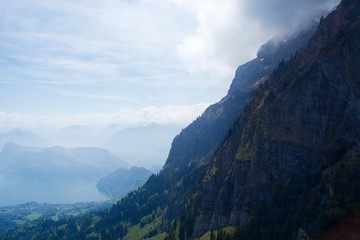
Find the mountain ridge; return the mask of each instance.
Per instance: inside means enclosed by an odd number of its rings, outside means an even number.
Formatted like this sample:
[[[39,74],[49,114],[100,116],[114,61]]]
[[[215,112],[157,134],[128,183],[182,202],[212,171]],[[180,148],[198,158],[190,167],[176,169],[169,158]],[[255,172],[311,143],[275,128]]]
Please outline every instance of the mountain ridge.
[[[275,40],[271,40],[264,44],[259,50],[256,58],[238,67],[234,78],[232,82],[227,95],[218,102],[207,108],[203,114],[180,133],[173,141],[168,158],[164,167],[165,173],[167,168],[176,169],[185,167],[190,163],[199,162],[199,166],[203,162],[207,162],[216,148],[221,142],[233,124],[246,101],[253,87],[273,70],[281,61],[289,59],[294,54],[307,44],[307,42],[316,29],[316,25],[314,22],[309,28],[288,39],[289,40],[279,42]],[[201,151],[196,149],[204,149]]]
[[[309,46],[286,63],[282,64],[251,94],[242,114],[229,137],[218,151],[198,190],[198,194],[192,204],[200,208],[201,215],[195,220],[195,236],[201,235],[204,231],[230,225],[244,226],[254,215],[257,207],[263,203],[271,200],[273,192],[284,183],[294,178],[299,179],[315,177],[324,185],[331,184],[330,179],[322,178],[316,175],[331,171],[334,163],[341,162],[343,158],[350,159],[345,163],[356,167],[353,162],[359,157],[357,148],[360,136],[358,87],[359,83],[358,75],[351,74],[357,65],[347,59],[352,59],[358,62],[360,54],[359,48],[353,48],[351,54],[346,51],[349,45],[358,46],[359,21],[348,21],[349,16],[359,10],[359,4],[354,1],[344,1],[337,9],[321,22],[317,31],[310,41]],[[331,199],[332,193],[326,191],[316,197],[298,195],[307,200],[320,201],[321,196]],[[320,187],[315,183],[310,183],[309,189]],[[314,227],[308,227],[310,231],[319,231]],[[334,42],[338,43],[334,49]]]
[[[19,145],[22,145],[30,147],[46,147],[50,144],[42,138],[29,131],[25,131],[18,129],[13,129],[13,130],[6,132],[4,132],[0,133],[0,149],[2,149],[8,142],[12,142]]]
[[[61,170],[65,174],[67,169],[73,171],[69,168],[73,167],[78,169],[72,174],[78,174],[82,173],[86,175],[87,173],[82,171],[81,168],[93,168],[92,172],[95,174],[95,168],[97,168],[98,174],[105,174],[112,170],[114,166],[121,167],[129,167],[130,165],[118,158],[107,150],[93,147],[71,148],[67,148],[59,146],[55,146],[44,148],[25,147],[12,143],[7,143],[0,154],[0,159],[5,168],[8,168],[15,172],[22,169],[24,174],[31,169],[36,170],[40,176],[43,174],[47,174],[53,170],[61,175]],[[51,168],[45,170],[40,170],[46,166]]]
[[[276,45],[274,40],[270,40],[261,47],[256,58],[238,67],[236,74],[230,87],[227,95],[219,102],[208,107],[205,112],[178,135],[174,139],[166,162],[163,169],[160,173],[170,185],[176,185],[177,182],[192,182],[194,185],[201,178],[209,164],[212,156],[218,147],[223,142],[242,110],[252,90],[257,88],[257,85],[269,75],[283,60],[289,59],[304,47],[317,28],[314,22],[309,28],[284,41],[278,41]],[[180,216],[180,210],[191,196],[194,186],[179,185],[181,186],[172,188],[170,196],[178,196],[170,201],[171,203],[167,213],[169,218]]]

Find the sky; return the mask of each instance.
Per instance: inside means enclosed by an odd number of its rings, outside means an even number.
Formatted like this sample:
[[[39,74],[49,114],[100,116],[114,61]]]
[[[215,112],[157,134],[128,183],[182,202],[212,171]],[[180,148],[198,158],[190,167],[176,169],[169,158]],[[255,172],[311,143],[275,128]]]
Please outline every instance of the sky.
[[[286,36],[302,29],[308,20],[317,18],[336,6],[340,0],[151,0],[109,0],[105,1],[87,0],[0,0],[0,128],[25,128],[49,126],[59,127],[76,124],[114,124],[130,125],[154,122],[165,124],[187,124],[201,114],[209,104],[215,103],[225,96],[237,67],[255,57],[258,48],[269,39],[279,36]]]

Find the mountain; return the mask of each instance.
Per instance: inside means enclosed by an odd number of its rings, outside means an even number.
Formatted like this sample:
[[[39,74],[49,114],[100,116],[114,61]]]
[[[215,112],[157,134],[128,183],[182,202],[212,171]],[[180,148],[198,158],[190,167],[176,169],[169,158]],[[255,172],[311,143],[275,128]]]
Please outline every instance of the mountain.
[[[77,238],[93,236],[99,236],[103,239],[125,236],[127,230],[126,226],[140,224],[151,224],[152,234],[164,232],[169,232],[170,239],[175,237],[172,228],[174,221],[180,223],[182,230],[178,229],[179,234],[190,236],[194,233],[195,220],[198,211],[191,209],[187,203],[192,199],[196,200],[196,195],[202,194],[198,188],[207,170],[212,162],[212,157],[217,151],[217,147],[231,134],[230,130],[239,117],[252,91],[256,90],[278,65],[284,59],[289,59],[305,46],[316,29],[315,25],[293,37],[288,37],[286,41],[277,42],[273,40],[267,43],[259,50],[257,58],[241,66],[237,69],[235,77],[227,95],[220,102],[209,107],[202,115],[175,137],[166,163],[162,171],[155,175],[150,176],[149,180],[139,189],[130,193],[115,205],[107,212],[98,213],[97,218],[101,220],[97,224],[91,225],[93,216],[89,215],[67,224],[81,225],[83,229],[81,232],[67,231],[69,238]],[[48,231],[41,228],[36,230],[48,234],[56,233],[60,223],[51,223]],[[148,237],[147,233],[141,237]],[[89,221],[90,225],[84,224]]]
[[[58,146],[47,148],[33,148],[20,146],[12,143],[7,143],[0,154],[0,195],[5,197],[0,198],[0,206],[5,206],[24,203],[31,201],[51,203],[71,203],[89,201],[106,200],[105,196],[100,194],[96,187],[96,183],[101,177],[105,176],[117,168],[122,167],[126,168],[130,166],[106,150],[95,148],[78,148],[70,149]]]
[[[152,123],[143,126],[128,128],[117,131],[103,147],[109,150],[126,161],[134,165],[150,168],[154,165],[163,165],[169,152],[171,141],[181,129],[179,126],[173,125],[163,125]]]
[[[6,143],[11,142],[19,145],[31,147],[44,147],[48,146],[48,144],[45,140],[40,137],[29,131],[23,131],[18,129],[14,129],[8,132],[0,133],[0,149],[2,149]]]
[[[53,145],[59,145],[71,148],[87,146],[88,147],[94,147],[106,149],[125,161],[135,166],[141,166],[149,168],[159,168],[156,166],[163,166],[166,159],[173,139],[181,129],[181,126],[177,125],[162,125],[154,123],[144,125],[124,128],[115,124],[111,124],[107,126],[103,127],[80,125],[73,125],[54,131],[50,134],[48,133],[46,137]]]
[[[271,40],[264,44],[259,50],[256,58],[238,67],[234,78],[227,94],[221,101],[209,107],[203,114],[180,133],[173,141],[168,158],[161,174],[170,185],[165,188],[171,188],[171,201],[172,206],[168,209],[169,218],[173,218],[179,216],[181,209],[194,190],[193,188],[196,183],[203,175],[219,145],[224,141],[236,120],[237,120],[244,107],[251,92],[258,87],[281,62],[289,59],[304,47],[308,42],[313,33],[316,31],[317,26],[314,22],[306,30],[282,40]],[[184,182],[188,184],[175,185],[177,182]],[[179,187],[170,187],[174,185]]]
[[[110,172],[115,168],[120,167],[129,167],[129,165],[106,150],[103,149],[87,147],[70,149],[58,146],[47,148],[36,148],[24,147],[11,143],[7,143],[4,147],[0,155],[0,161],[2,165],[3,172],[12,174],[16,173],[22,176],[47,177],[51,178],[58,177],[62,178],[73,177],[90,177],[95,176],[100,177]]]
[[[254,87],[266,78],[281,61],[288,59],[308,43],[309,39],[315,31],[317,26],[314,22],[307,30],[290,37],[281,41],[271,40],[262,46],[259,50],[256,58],[243,65],[239,66],[237,70],[227,95],[219,102],[210,106],[203,114],[186,128],[174,139],[164,170],[171,169],[170,171],[183,169],[190,165],[200,165],[208,163],[217,146],[221,143],[234,123],[243,108],[250,93]]]
[[[120,168],[114,172],[110,173],[106,176],[100,179],[97,184],[99,191],[106,195],[107,195],[113,199],[119,199],[124,196],[131,191],[136,189],[142,186],[148,179],[153,173],[145,168],[135,167],[131,167],[130,169]]]
[[[360,5],[358,1],[345,0],[339,5],[338,9],[323,20],[306,48],[288,61],[283,63],[261,84],[251,94],[241,114],[229,134],[212,159],[211,165],[198,185],[188,211],[195,211],[199,213],[194,219],[194,236],[200,236],[208,230],[231,225],[243,228],[243,239],[287,239],[296,237],[299,228],[305,230],[312,235],[322,230],[333,226],[349,213],[354,212],[359,206],[360,176],[355,173],[360,171],[359,161],[360,157],[360,81],[359,77],[360,45]],[[260,224],[263,232],[254,232],[254,227]]]
[[[179,134],[174,140],[164,169],[149,179],[141,188],[130,193],[108,211],[90,214],[67,222],[44,222],[10,232],[3,238],[16,239],[37,235],[55,239],[59,234],[66,239],[105,239],[128,238],[145,239],[155,236],[162,239],[192,239],[201,237],[209,239],[318,239],[325,239],[329,236],[333,239],[358,239],[360,235],[359,217],[360,205],[360,100],[360,17],[360,2],[356,0],[343,0],[336,10],[329,14],[311,34],[301,33],[296,37],[277,42],[271,41],[261,48],[256,59],[238,68],[235,78],[226,97],[216,104],[208,108],[205,113]],[[276,61],[271,69],[265,62]],[[349,232],[344,233],[344,225]]]
[[[65,127],[55,131],[49,134],[45,137],[54,145],[59,145],[71,148],[86,146],[93,147],[98,147],[102,145],[104,140],[98,137],[97,135],[99,131],[98,127],[93,126],[77,125],[72,125]]]

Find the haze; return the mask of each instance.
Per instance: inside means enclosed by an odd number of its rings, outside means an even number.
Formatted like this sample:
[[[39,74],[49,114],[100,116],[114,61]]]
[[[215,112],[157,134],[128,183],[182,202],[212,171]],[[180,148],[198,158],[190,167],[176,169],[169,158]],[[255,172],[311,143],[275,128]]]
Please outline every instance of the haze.
[[[315,0],[297,1],[237,0],[183,1],[178,0],[92,1],[49,1],[1,0],[0,18],[0,116],[1,148],[9,142],[17,144],[15,155],[20,153],[36,154],[51,151],[53,146],[62,145],[61,150],[68,153],[79,147],[90,147],[107,151],[120,161],[126,162],[130,166],[139,166],[158,171],[165,162],[173,138],[209,106],[225,96],[237,66],[255,57],[260,45],[272,38],[285,37],[302,29],[310,21],[301,21],[305,19],[317,20],[335,6],[339,1],[329,0]],[[27,200],[42,201],[37,198],[25,200],[14,191],[35,172],[20,172],[18,166],[9,164],[9,159],[16,159],[4,148],[1,156],[0,173],[0,192],[8,194],[7,202],[20,203]],[[100,199],[95,187],[98,179],[110,171],[85,176],[89,181],[83,185],[83,178],[76,177],[83,189],[92,188],[88,198],[63,200],[69,202]],[[58,188],[72,190],[75,184],[70,187],[67,183]],[[13,181],[14,173],[25,179],[18,182],[20,178]],[[86,172],[91,172],[99,166],[98,162]],[[113,171],[121,165],[109,163]],[[34,186],[44,180],[36,178]],[[39,157],[32,163],[39,164]],[[38,191],[35,196],[43,196]],[[74,160],[70,165],[79,163]],[[43,201],[52,201],[49,197]]]

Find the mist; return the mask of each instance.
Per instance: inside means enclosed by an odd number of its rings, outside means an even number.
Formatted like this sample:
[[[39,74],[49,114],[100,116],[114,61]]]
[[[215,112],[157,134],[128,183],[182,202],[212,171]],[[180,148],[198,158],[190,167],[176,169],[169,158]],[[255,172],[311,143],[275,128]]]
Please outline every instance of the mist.
[[[340,0],[304,0],[300,1],[290,0],[276,0],[272,1],[260,0],[245,0],[242,12],[259,23],[264,29],[270,29],[273,35],[290,35],[302,30],[314,20],[318,19],[322,16],[325,16],[339,4]]]
[[[255,57],[260,45],[272,38],[279,38],[301,31],[307,24],[325,15],[338,4],[339,0],[305,0],[301,1],[287,0],[228,0],[192,1],[188,0],[112,1],[106,3],[79,1],[71,4],[59,0],[54,6],[42,0],[31,6],[32,10],[27,13],[29,2],[17,1],[5,4],[7,21],[0,25],[2,30],[0,63],[5,64],[0,74],[3,100],[0,104],[0,143],[2,148],[0,167],[0,187],[16,190],[31,178],[38,184],[50,182],[51,177],[62,176],[70,185],[55,185],[59,192],[71,189],[75,180],[81,180],[82,189],[94,189],[87,200],[99,197],[95,186],[97,181],[119,167],[121,160],[131,166],[138,166],[158,171],[165,162],[173,139],[183,128],[197,117],[212,103],[221,99],[228,89],[236,68],[241,64]],[[96,150],[115,161],[96,161],[89,165],[87,157],[79,158],[74,157],[74,148],[82,147],[89,152]],[[26,199],[7,193],[8,200],[14,203],[25,201],[40,201],[39,198]],[[138,22],[139,28],[129,27]],[[37,191],[36,197],[43,195]],[[40,176],[43,172],[49,175]]]
[[[235,0],[224,1],[218,0],[206,1],[182,1],[172,0],[179,6],[186,8],[196,17],[197,27],[193,33],[187,35],[177,49],[179,55],[190,71],[195,72],[204,72],[211,73],[213,81],[230,83],[235,69],[240,65],[250,60],[256,56],[257,51],[261,45],[271,39],[275,38],[279,39],[295,34],[308,26],[312,21],[317,20],[322,16],[325,16],[339,4],[340,0],[306,0],[302,1],[290,0],[243,0],[239,1]]]

